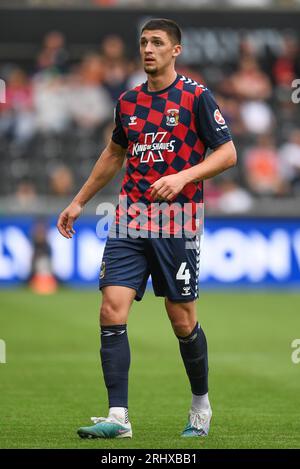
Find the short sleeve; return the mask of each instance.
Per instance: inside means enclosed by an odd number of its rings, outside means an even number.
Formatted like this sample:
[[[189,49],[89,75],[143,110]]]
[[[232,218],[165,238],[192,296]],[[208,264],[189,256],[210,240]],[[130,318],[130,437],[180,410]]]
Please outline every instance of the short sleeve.
[[[205,89],[197,99],[196,97],[196,110],[195,108],[197,128],[199,137],[204,143],[206,147],[213,149],[222,144],[232,140],[232,138],[229,129],[213,96],[209,89]]]
[[[115,128],[113,129],[112,136],[112,140],[117,144],[121,146],[126,149],[128,146],[128,140],[125,134],[122,124],[120,116],[120,105],[119,100],[118,102],[115,109]]]

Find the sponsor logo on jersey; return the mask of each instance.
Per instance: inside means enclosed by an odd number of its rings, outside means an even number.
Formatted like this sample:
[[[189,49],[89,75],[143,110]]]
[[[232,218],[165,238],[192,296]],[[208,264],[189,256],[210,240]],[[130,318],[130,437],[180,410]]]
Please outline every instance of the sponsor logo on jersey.
[[[166,125],[171,126],[177,126],[179,122],[179,110],[177,109],[169,109],[168,111],[167,109],[166,121]]]
[[[219,109],[216,109],[214,112],[214,118],[216,122],[220,125],[224,125],[225,124],[225,120],[222,115]]]
[[[168,132],[158,132],[156,133],[146,133],[144,137],[144,143],[136,143],[133,145],[132,156],[141,156],[140,163],[146,163],[152,160],[153,162],[164,161],[162,153],[164,151],[170,152],[174,152],[174,148],[175,140],[168,141],[164,141],[164,140]]]

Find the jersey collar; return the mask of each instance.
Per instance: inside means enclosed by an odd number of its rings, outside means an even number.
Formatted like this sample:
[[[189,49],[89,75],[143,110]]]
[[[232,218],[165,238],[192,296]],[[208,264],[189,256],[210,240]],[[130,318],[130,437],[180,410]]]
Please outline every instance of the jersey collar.
[[[148,81],[142,84],[142,91],[147,94],[150,95],[157,95],[162,94],[169,90],[171,88],[175,86],[180,79],[181,77],[178,73],[177,76],[175,80],[169,86],[164,89],[156,91],[148,91]]]

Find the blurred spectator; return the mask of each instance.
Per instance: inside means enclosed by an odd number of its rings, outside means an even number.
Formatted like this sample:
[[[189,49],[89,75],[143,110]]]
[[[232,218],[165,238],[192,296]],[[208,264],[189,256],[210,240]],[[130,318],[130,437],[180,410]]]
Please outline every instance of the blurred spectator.
[[[219,202],[219,200],[222,194],[222,192],[217,182],[217,178],[213,179],[207,179],[205,182],[205,206],[208,210],[212,210],[213,211],[218,210]]]
[[[281,173],[284,179],[290,183],[295,192],[300,193],[300,130],[295,128],[291,133],[287,142],[282,145],[279,150],[280,162]]]
[[[290,87],[292,81],[296,78],[297,74],[300,70],[298,70],[299,62],[299,45],[296,37],[287,34],[284,39],[283,50],[282,54],[276,59],[272,69],[272,74],[275,84],[281,86],[286,86]]]
[[[97,86],[102,84],[104,80],[105,76],[104,60],[99,54],[95,53],[90,53],[84,56],[79,68],[79,77],[83,85],[93,86]]]
[[[147,79],[147,77],[142,66],[139,62],[133,62],[129,65],[131,66],[130,74],[128,78],[127,79],[127,89],[130,89],[135,87],[142,83],[144,83]]]
[[[69,196],[72,192],[74,186],[74,182],[72,172],[68,167],[62,165],[55,168],[52,172],[50,176],[50,187],[53,195],[62,196]]]
[[[282,96],[282,101],[278,100],[275,104],[276,118],[276,124],[273,129],[273,132],[276,133],[279,138],[279,141],[284,141],[288,139],[291,132],[296,127],[300,128],[300,119],[299,104],[292,103],[291,96],[291,90],[289,90],[289,95]]]
[[[29,140],[32,136],[35,130],[35,116],[33,106],[32,86],[25,72],[19,68],[14,68],[8,75],[7,79],[6,96],[6,104],[1,105],[0,122],[0,137],[1,134],[11,138],[17,143],[23,143]]]
[[[33,208],[37,203],[37,195],[35,185],[29,180],[25,179],[18,183],[15,193],[15,202],[17,210],[23,210],[25,211]]]
[[[47,239],[47,229],[46,224],[42,221],[38,221],[34,227],[32,235],[32,242],[33,252],[31,264],[30,287],[35,293],[42,294],[51,294],[55,292],[57,288],[57,282],[54,276],[53,271],[51,257],[51,249]]]
[[[101,48],[104,64],[104,85],[110,94],[111,98],[115,102],[122,92],[126,90],[126,84],[128,75],[129,67],[128,61],[126,57],[125,45],[123,40],[118,36],[112,35],[107,37],[106,37],[102,43]]]
[[[101,52],[105,60],[105,61],[114,63],[120,61],[126,60],[125,44],[121,37],[114,35],[108,35],[103,41],[101,45]]]
[[[268,135],[262,135],[258,137],[257,144],[246,152],[244,155],[245,177],[249,187],[254,194],[259,195],[277,195],[285,193],[285,187],[281,176],[279,155],[278,155],[273,138]]]
[[[218,207],[221,212],[228,214],[237,214],[247,212],[253,207],[253,199],[249,193],[243,188],[239,186],[232,180],[223,180],[220,185],[220,187],[222,194],[219,198],[218,203]]]
[[[239,102],[231,98],[225,98],[221,95],[215,95],[219,106],[225,119],[228,124],[233,135],[237,137],[242,137],[245,133],[247,127],[243,121],[241,111],[241,107]]]
[[[268,133],[272,130],[274,123],[274,119],[273,114],[271,108],[267,103],[263,101],[254,100],[252,101],[246,101],[240,104],[240,112],[242,120],[243,125],[245,130],[253,134],[263,134]]]
[[[198,71],[196,71],[193,69],[189,67],[184,66],[179,64],[179,65],[177,68],[178,73],[184,76],[186,76],[197,82],[201,84],[206,85],[203,75]]]
[[[256,55],[256,53],[254,43],[255,42],[251,41],[247,35],[246,35],[241,38],[240,47],[240,59],[249,57],[255,59]]]
[[[34,100],[36,115],[37,128],[42,132],[59,133],[63,132],[68,126],[70,122],[70,116],[68,106],[68,92],[63,79],[59,74],[51,74],[39,73],[34,80]]]
[[[238,70],[228,79],[231,87],[231,91],[236,97],[244,99],[251,99],[255,100],[260,99],[267,99],[271,96],[272,88],[270,80],[266,74],[260,69],[258,63],[254,57],[250,56],[246,56],[241,58]]]
[[[90,54],[85,56],[78,70],[74,71],[68,96],[69,108],[73,119],[78,126],[87,130],[91,130],[105,123],[112,115],[113,104],[108,94],[103,85],[104,76],[105,72],[103,59],[97,54]]]
[[[45,36],[44,41],[43,47],[37,58],[37,67],[39,71],[48,71],[53,72],[53,71],[62,73],[66,71],[67,67],[67,63],[69,58],[67,51],[65,47],[65,39],[62,33],[57,31],[52,31]]]

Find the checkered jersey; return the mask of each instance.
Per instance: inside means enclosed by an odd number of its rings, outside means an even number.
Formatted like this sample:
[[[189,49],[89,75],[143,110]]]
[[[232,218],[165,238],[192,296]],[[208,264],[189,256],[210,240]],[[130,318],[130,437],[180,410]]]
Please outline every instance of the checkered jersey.
[[[147,82],[122,94],[119,99],[115,111],[115,126],[112,136],[112,140],[127,150],[126,172],[122,184],[120,195],[127,196],[127,209],[117,207],[116,220],[117,224],[123,212],[127,210],[128,226],[134,226],[135,213],[132,205],[142,203],[148,206],[155,201],[151,198],[151,184],[163,176],[174,174],[191,167],[203,161],[207,148],[213,149],[231,139],[230,132],[210,91],[204,86],[182,75],[177,75],[176,80],[167,88],[154,93],[147,90]],[[172,202],[180,205],[184,211],[185,204],[189,203],[195,205],[203,202],[203,182],[187,184]],[[176,232],[176,227],[172,226],[171,230]]]

